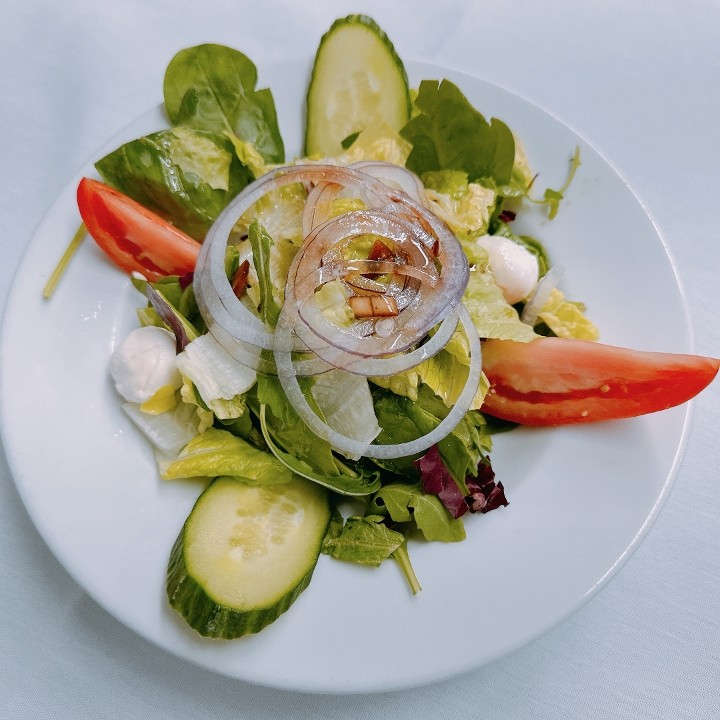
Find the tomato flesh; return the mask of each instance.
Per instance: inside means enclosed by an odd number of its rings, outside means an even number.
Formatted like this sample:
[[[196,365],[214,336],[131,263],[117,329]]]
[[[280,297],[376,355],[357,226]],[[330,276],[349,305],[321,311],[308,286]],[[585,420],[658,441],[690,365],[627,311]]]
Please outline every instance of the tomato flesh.
[[[638,351],[587,341],[556,338],[540,338],[528,343],[500,340],[488,340],[483,343],[483,370],[491,384],[481,410],[499,418],[527,425],[558,425],[633,417],[670,408],[688,401],[701,391],[714,379],[720,366],[720,360],[692,355]]]
[[[152,282],[169,275],[183,275],[194,270],[201,245],[167,221],[120,192],[101,182],[84,177],[79,184],[77,192],[78,207],[83,221],[89,233],[98,245],[118,267],[128,273],[139,272]]]

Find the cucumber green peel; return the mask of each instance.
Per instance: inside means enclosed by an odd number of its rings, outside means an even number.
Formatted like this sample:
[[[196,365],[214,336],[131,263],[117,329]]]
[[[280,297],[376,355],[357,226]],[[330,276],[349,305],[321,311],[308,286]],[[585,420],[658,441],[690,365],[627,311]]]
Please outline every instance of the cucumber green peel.
[[[169,602],[200,635],[213,638],[230,639],[258,632],[274,621],[292,605],[309,583],[320,554],[323,539],[330,521],[330,509],[325,489],[296,475],[287,483],[260,486],[236,477],[222,476],[213,481],[201,495],[187,519],[171,553],[167,574],[166,588]]]
[[[309,156],[336,156],[343,153],[343,141],[376,123],[383,123],[397,133],[410,119],[411,102],[407,75],[403,64],[388,37],[375,21],[365,15],[351,15],[335,21],[319,43],[307,96],[307,114],[305,144],[305,153]]]

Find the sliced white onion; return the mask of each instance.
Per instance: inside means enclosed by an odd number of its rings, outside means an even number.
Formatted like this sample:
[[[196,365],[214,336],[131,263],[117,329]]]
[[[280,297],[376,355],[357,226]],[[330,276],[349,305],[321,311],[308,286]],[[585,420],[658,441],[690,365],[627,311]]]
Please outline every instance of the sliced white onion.
[[[368,376],[390,376],[406,371],[438,353],[449,341],[457,327],[458,317],[451,311],[440,324],[436,333],[431,336],[429,340],[413,350],[384,357],[367,357],[358,353],[354,353],[325,342],[302,322],[296,322],[292,327],[297,336],[306,343],[307,348],[317,356],[311,365],[306,361],[295,361],[296,374],[301,375],[316,374],[310,371],[317,368],[317,359],[325,361],[326,365],[357,374]],[[282,340],[278,341],[278,350],[282,345]],[[380,333],[379,338],[384,339]]]
[[[527,302],[524,307],[520,318],[522,322],[532,326],[536,324],[539,313],[548,301],[552,292],[560,283],[563,273],[563,268],[559,266],[554,266],[540,279],[529,297]]]
[[[389,162],[370,160],[352,163],[349,167],[362,171],[387,185],[392,185],[401,190],[407,195],[420,204],[426,205],[427,200],[424,186],[418,177],[411,171],[401,166]]]
[[[252,206],[268,193],[287,185],[309,181],[320,183],[351,184],[367,203],[378,205],[384,202],[384,195],[378,193],[381,189],[381,184],[366,176],[336,166],[319,165],[315,166],[289,166],[276,169],[247,186],[221,213],[209,231],[201,248],[195,270],[194,283],[199,309],[208,325],[212,319],[219,324],[229,333],[237,338],[267,350],[271,350],[273,332],[247,307],[236,297],[225,272],[225,257],[228,241],[237,222]],[[222,315],[222,319],[215,317],[216,311]]]
[[[318,436],[349,457],[391,458],[421,453],[449,434],[472,405],[481,377],[481,349],[479,337],[461,300],[470,272],[462,247],[446,224],[425,207],[425,192],[417,177],[403,168],[386,163],[369,162],[349,167],[330,165],[296,165],[277,168],[244,189],[219,216],[204,242],[196,267],[194,285],[198,306],[210,333],[234,359],[258,371],[278,374],[289,401],[302,418]],[[415,366],[443,349],[461,322],[470,347],[470,366],[467,381],[453,408],[433,431],[414,441],[392,445],[371,445],[369,440],[338,431],[316,415],[305,398],[298,381],[300,375],[316,375],[335,368],[365,377],[394,375]],[[288,270],[284,302],[276,328],[268,327],[233,291],[224,267],[227,247],[236,223],[266,194],[293,183],[301,183],[309,192],[302,219],[304,240]],[[360,290],[388,295],[396,300],[399,314],[389,319],[366,318],[341,328],[324,316],[315,299],[316,290],[325,283],[339,279],[351,288],[354,281]],[[354,237],[376,234],[389,241],[392,257],[379,260],[350,260],[344,255]],[[332,217],[332,204],[341,192],[360,199],[366,209]],[[367,275],[389,274],[389,283],[378,283]]]
[[[289,401],[298,414],[317,436],[325,440],[337,451],[351,458],[366,457],[380,459],[388,459],[418,454],[446,437],[457,425],[470,407],[476,394],[481,377],[481,350],[480,341],[471,319],[464,305],[460,304],[452,310],[462,324],[468,339],[470,354],[470,364],[467,381],[454,406],[445,418],[429,433],[415,440],[403,443],[383,445],[374,445],[343,435],[331,427],[317,416],[307,401],[300,387],[290,353],[275,351],[275,357],[279,378]],[[279,332],[292,333],[291,312],[282,314],[278,326]]]
[[[360,374],[364,368],[373,370],[366,374],[387,375],[409,368],[438,351],[443,338],[450,338],[453,323],[443,322],[460,299],[467,282],[468,266],[462,248],[447,227],[418,201],[358,170],[330,165],[303,165],[278,168],[246,188],[222,213],[207,236],[198,260],[194,281],[198,306],[209,330],[232,357],[263,373],[277,371],[265,349],[292,353],[297,374],[315,374],[336,366]],[[238,219],[267,193],[298,181],[309,187],[313,200],[303,226],[309,233],[289,269],[285,305],[294,305],[303,321],[278,341],[278,335],[235,295],[225,272],[225,256],[228,240]],[[346,331],[327,321],[315,305],[313,295],[316,288],[331,277],[344,278],[349,272],[366,273],[393,270],[392,280],[386,292],[394,297],[402,314],[375,334],[375,320],[361,322]],[[401,254],[404,263],[385,264],[381,261],[357,261],[355,265],[338,262],[342,242],[365,233],[379,234],[393,242]],[[318,225],[341,188],[352,191],[370,210],[344,214]],[[411,173],[386,165],[381,171],[415,182]],[[429,342],[412,350],[433,327],[441,326]],[[404,359],[398,359],[396,353],[405,353]],[[306,357],[310,350],[316,357]]]
[[[342,189],[342,186],[336,183],[327,183],[323,182],[313,187],[308,194],[302,217],[302,227],[303,237],[307,237],[312,231],[316,227],[330,218],[332,206],[334,200]]]

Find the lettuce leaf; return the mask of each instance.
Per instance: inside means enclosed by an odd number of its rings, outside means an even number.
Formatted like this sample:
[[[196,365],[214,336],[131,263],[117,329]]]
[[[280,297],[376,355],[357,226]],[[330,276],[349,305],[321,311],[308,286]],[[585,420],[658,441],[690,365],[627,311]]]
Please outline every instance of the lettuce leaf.
[[[466,478],[465,488],[461,488],[454,480],[436,446],[432,446],[424,456],[414,463],[421,473],[423,491],[436,497],[455,519],[459,518],[468,511],[473,512],[486,513],[501,506],[508,506],[502,483],[495,483],[495,474],[488,459],[482,459],[473,475]]]
[[[449,412],[442,400],[428,387],[421,384],[418,389],[418,399],[414,401],[380,388],[374,389],[375,408],[379,424],[383,428],[377,439],[377,443],[384,444],[407,442],[418,438],[434,429]],[[484,417],[475,410],[465,414],[454,430],[438,443],[439,451],[453,477],[465,494],[465,477],[476,474],[478,465],[490,451],[492,442]],[[417,481],[419,474],[413,463],[421,454],[381,462],[383,468]]]
[[[232,358],[211,334],[205,334],[190,342],[181,353],[177,355],[176,364],[181,373],[193,383],[206,406],[221,420],[233,419],[242,415],[246,409],[244,395],[255,383],[257,376],[256,371]]]
[[[495,282],[491,274],[487,272],[476,270],[471,271],[468,284],[464,294],[463,301],[481,338],[506,339],[522,342],[529,342],[537,336],[532,328],[521,321],[515,308],[507,303],[501,290]]]
[[[375,413],[368,382],[365,377],[337,369],[316,376],[310,391],[328,425],[340,433],[357,440],[369,443],[379,434],[380,430]]]
[[[447,80],[424,80],[420,84],[415,102],[417,113],[400,131],[401,136],[413,144],[406,166],[420,176],[429,171],[446,170],[464,171],[467,175],[469,182],[489,181],[490,187],[499,186],[510,183],[515,157],[515,143],[513,135],[505,123],[494,118],[489,122],[473,107],[455,84]]]
[[[547,301],[538,314],[538,320],[544,323],[556,337],[581,339],[591,341],[599,340],[599,330],[585,314],[585,306],[581,303],[566,300],[564,294],[558,289],[554,287]]]
[[[377,567],[403,545],[405,538],[403,534],[389,528],[384,524],[382,516],[352,516],[347,519],[338,532],[327,534],[322,546],[322,552],[336,559],[370,566]]]
[[[218,44],[202,44],[179,51],[167,66],[163,86],[166,111],[172,123],[212,132],[234,134],[241,140],[251,143],[267,163],[281,163],[284,159],[284,148],[278,125],[273,97],[269,89],[256,89],[257,69],[251,60],[241,52]]]
[[[194,438],[181,450],[176,459],[170,462],[162,471],[162,478],[167,479],[202,477],[215,477],[225,475],[242,477],[260,484],[273,484],[289,482],[292,477],[292,472],[269,452],[258,449],[243,439],[225,430],[214,428],[209,428]]]
[[[245,396],[254,414],[260,419],[263,436],[271,451],[284,464],[296,473],[345,495],[368,495],[376,491],[381,485],[378,471],[369,471],[361,464],[341,460],[335,456],[329,443],[316,435],[302,420],[288,401],[277,377],[258,374],[258,381],[255,389]],[[311,406],[322,417],[309,388],[312,382],[304,382],[306,396]]]
[[[374,497],[368,512],[386,512],[395,523],[413,523],[427,541],[455,542],[463,540],[466,536],[463,524],[450,514],[437,495],[427,493],[417,484],[390,483],[379,490]]]
[[[202,241],[213,222],[224,208],[254,177],[250,170],[237,158],[232,143],[222,135],[184,127],[168,129],[128,142],[95,163],[96,168],[105,182],[127,195],[152,211],[170,220],[179,228],[198,241]]]
[[[474,246],[468,241],[488,232],[492,215],[497,202],[497,196],[494,190],[485,187],[478,183],[469,183],[467,173],[452,170],[428,171],[422,177],[433,212],[446,222],[449,227],[462,243],[471,265],[479,261],[473,255]]]

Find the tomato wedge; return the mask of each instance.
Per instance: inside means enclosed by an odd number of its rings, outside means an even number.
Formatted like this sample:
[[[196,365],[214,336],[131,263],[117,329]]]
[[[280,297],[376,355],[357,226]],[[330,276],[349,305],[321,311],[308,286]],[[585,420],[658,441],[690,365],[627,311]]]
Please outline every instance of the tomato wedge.
[[[77,201],[81,217],[89,233],[100,247],[118,267],[129,273],[137,271],[153,282],[168,275],[182,275],[194,270],[200,247],[199,243],[162,218],[120,192],[101,182],[85,177],[80,181],[77,192]]]
[[[587,341],[556,338],[540,338],[528,343],[492,339],[483,343],[483,369],[490,382],[490,389],[481,409],[489,415],[527,425],[560,425],[632,417],[662,410],[681,404],[691,399],[707,386],[717,374],[720,360],[692,355],[638,351]]]

